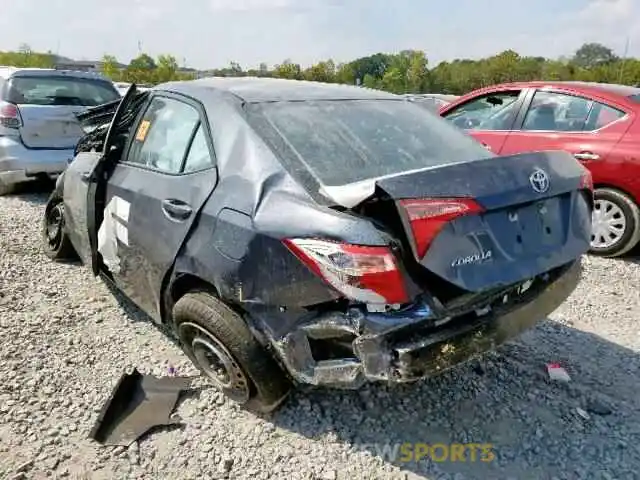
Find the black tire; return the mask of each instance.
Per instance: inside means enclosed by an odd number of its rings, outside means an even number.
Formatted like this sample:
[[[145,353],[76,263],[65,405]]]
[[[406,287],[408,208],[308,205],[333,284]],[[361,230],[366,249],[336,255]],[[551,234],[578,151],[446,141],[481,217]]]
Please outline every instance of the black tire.
[[[230,399],[250,410],[262,413],[268,413],[279,407],[288,395],[291,385],[286,375],[269,353],[259,344],[245,323],[243,318],[224,304],[213,295],[205,291],[197,291],[186,294],[177,301],[173,309],[173,317],[174,327],[183,350],[198,369]],[[211,364],[210,358],[203,360],[203,352],[214,353],[218,360],[225,357],[228,362],[224,375],[214,373],[206,364]]]
[[[52,197],[46,205],[41,228],[41,233],[44,253],[52,260],[61,261],[75,260],[78,257],[66,231],[64,215],[64,204],[61,198],[56,197]]]
[[[617,190],[609,188],[597,188],[594,192],[594,200],[597,206],[599,202],[607,202],[616,206],[622,213],[617,218],[623,217],[624,225],[624,230],[620,237],[611,245],[606,245],[601,247],[595,246],[595,223],[591,247],[589,253],[598,256],[611,258],[621,256],[627,253],[637,245],[640,240],[640,209],[636,203],[627,195]]]

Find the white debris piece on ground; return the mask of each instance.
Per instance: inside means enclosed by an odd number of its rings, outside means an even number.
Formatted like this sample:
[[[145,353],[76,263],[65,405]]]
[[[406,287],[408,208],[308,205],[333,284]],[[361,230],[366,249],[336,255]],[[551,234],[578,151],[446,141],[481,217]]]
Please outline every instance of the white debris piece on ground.
[[[586,411],[581,408],[577,407],[579,408],[576,408],[576,411],[579,416],[586,420],[590,420],[591,417],[590,416]]]
[[[374,479],[637,478],[640,464],[637,436],[640,429],[640,362],[639,357],[640,261],[590,258],[581,285],[568,301],[536,329],[494,353],[435,378],[402,387],[372,385],[359,392],[316,391],[295,393],[276,415],[260,418],[232,405],[210,389],[181,403],[177,411],[187,424],[184,429],[157,432],[128,449],[100,447],[86,438],[97,415],[123,371],[136,367],[143,373],[166,376],[171,366],[182,376],[196,373],[182,353],[136,311],[117,298],[83,266],[51,263],[40,251],[40,224],[46,193],[25,193],[0,199],[0,478],[15,478],[168,479]],[[430,461],[408,462],[430,445],[491,444],[494,461]],[[540,382],[539,369],[551,359],[571,368],[571,383]],[[590,422],[575,414],[578,405],[590,414]]]
[[[548,375],[551,380],[557,381],[568,382],[570,381],[570,377],[566,370],[558,363],[548,363],[546,366]]]

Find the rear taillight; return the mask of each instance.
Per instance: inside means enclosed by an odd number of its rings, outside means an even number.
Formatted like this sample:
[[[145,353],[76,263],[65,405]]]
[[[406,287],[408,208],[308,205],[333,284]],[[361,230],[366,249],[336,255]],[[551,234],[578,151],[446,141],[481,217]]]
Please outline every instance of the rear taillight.
[[[581,189],[586,189],[592,191],[593,191],[594,186],[593,185],[593,180],[592,175],[590,171],[585,171],[581,177],[580,186]]]
[[[344,296],[353,300],[373,304],[400,304],[408,302],[407,294],[402,276],[397,264],[395,257],[389,248],[377,246],[363,246],[313,239],[285,239],[284,243],[304,264]]]
[[[7,128],[18,128],[22,125],[19,108],[15,104],[4,102],[0,102],[0,126]]]
[[[474,199],[410,199],[400,201],[400,205],[406,210],[411,227],[415,243],[417,256],[420,258],[424,257],[431,243],[443,227],[449,222],[463,215],[481,213],[485,210]]]

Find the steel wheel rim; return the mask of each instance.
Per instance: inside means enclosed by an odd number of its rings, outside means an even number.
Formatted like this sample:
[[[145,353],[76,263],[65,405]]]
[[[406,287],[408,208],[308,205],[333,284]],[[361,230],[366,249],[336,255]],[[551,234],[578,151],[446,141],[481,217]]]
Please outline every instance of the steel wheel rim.
[[[56,250],[60,245],[64,223],[64,208],[62,204],[57,204],[48,213],[46,219],[46,234],[49,247]]]
[[[594,209],[592,215],[592,224],[591,247],[597,249],[606,249],[611,247],[620,242],[626,230],[627,225],[626,218],[622,209],[615,203],[610,200],[599,199],[594,201]]]
[[[185,322],[179,326],[179,335],[183,342],[189,349],[197,366],[210,380],[217,388],[224,390],[226,395],[236,402],[243,403],[249,400],[250,396],[249,382],[245,374],[228,350],[216,337],[198,325],[190,322]]]

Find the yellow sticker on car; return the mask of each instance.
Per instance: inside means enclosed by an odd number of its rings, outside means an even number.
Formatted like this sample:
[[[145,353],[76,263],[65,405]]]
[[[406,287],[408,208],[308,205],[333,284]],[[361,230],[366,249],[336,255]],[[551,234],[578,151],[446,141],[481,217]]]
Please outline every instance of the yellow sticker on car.
[[[145,140],[147,134],[150,126],[150,121],[147,120],[143,120],[140,125],[137,131],[136,136],[136,140],[141,142]]]

